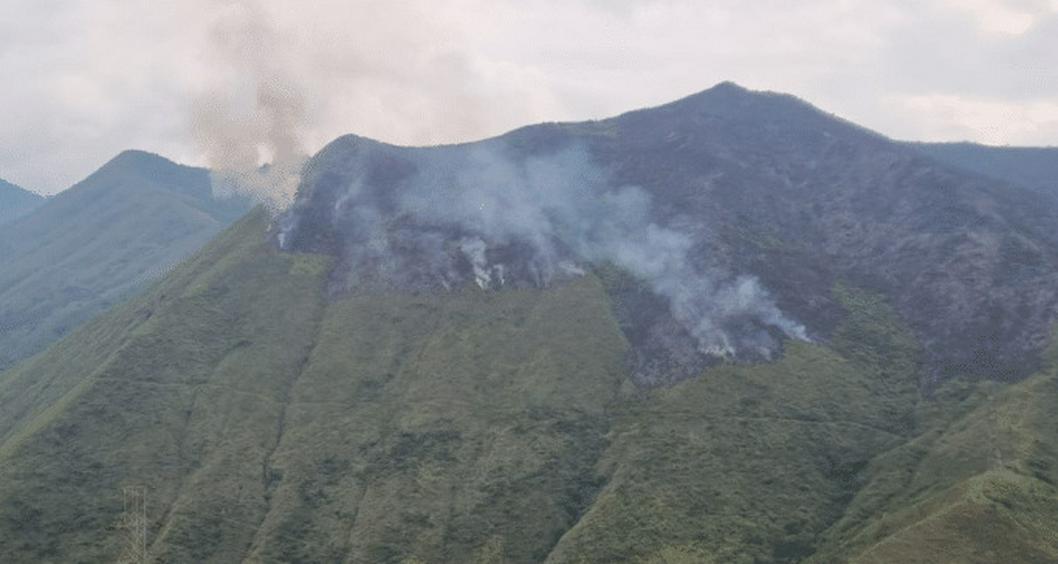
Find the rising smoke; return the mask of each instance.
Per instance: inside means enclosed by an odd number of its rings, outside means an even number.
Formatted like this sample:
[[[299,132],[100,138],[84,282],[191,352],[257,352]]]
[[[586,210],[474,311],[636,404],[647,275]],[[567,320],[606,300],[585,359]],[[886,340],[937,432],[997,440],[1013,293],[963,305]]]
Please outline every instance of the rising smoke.
[[[279,245],[290,249],[323,224],[334,230],[346,289],[379,283],[412,288],[452,288],[471,283],[488,290],[511,286],[543,287],[561,279],[583,275],[591,264],[614,263],[644,281],[669,303],[672,316],[697,342],[701,353],[727,356],[747,351],[767,356],[777,345],[771,333],[777,331],[793,338],[806,338],[804,327],[786,317],[757,280],[692,262],[695,238],[657,221],[649,194],[634,186],[614,186],[606,170],[594,164],[585,148],[568,148],[545,157],[519,158],[496,144],[408,151],[402,157],[380,153],[402,151],[375,143],[339,165],[346,171],[336,186],[334,177],[319,177],[297,204],[280,218]],[[246,194],[279,213],[294,203],[303,166],[302,139],[307,123],[306,102],[293,71],[297,66],[284,59],[283,38],[260,3],[253,0],[215,0],[220,13],[211,32],[210,49],[219,77],[195,100],[193,129],[209,161],[216,195]],[[480,112],[481,104],[467,94],[467,81],[458,81],[459,100],[447,105],[450,111]]]
[[[594,164],[586,148],[568,148],[546,156],[522,157],[496,143],[429,149],[400,149],[361,141],[359,149],[340,159],[344,174],[317,174],[302,200],[282,220],[281,245],[294,248],[322,223],[335,230],[348,288],[381,281],[406,287],[451,288],[473,283],[488,290],[512,286],[543,287],[562,279],[583,275],[590,265],[613,263],[644,281],[669,303],[672,316],[697,340],[700,352],[723,357],[742,353],[768,356],[779,345],[771,335],[774,330],[792,338],[807,339],[804,327],[784,315],[754,276],[734,276],[720,269],[695,266],[693,237],[658,222],[649,193],[635,186],[615,186],[606,170]]]
[[[254,1],[218,0],[220,12],[210,34],[210,54],[219,70],[218,78],[196,98],[193,107],[192,130],[207,159],[215,196],[222,197],[237,195],[248,196],[264,204],[275,213],[284,209],[293,201],[304,157],[301,140],[306,110],[304,98],[282,57],[281,38],[261,6]]]

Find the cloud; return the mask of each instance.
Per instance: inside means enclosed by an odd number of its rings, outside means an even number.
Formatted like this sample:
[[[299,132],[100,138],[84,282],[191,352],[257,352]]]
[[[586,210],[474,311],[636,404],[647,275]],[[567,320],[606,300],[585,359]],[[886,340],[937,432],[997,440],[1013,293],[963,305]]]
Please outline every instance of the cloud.
[[[914,139],[933,141],[972,139],[989,144],[998,145],[1010,144],[1012,139],[1026,140],[1032,144],[1043,144],[1058,137],[1058,102],[1009,103],[984,99],[972,99],[948,95],[894,97],[890,101],[894,110],[921,116],[916,125],[918,129]]]
[[[859,0],[818,0],[798,3],[674,0],[615,1],[473,0],[433,1],[327,0],[299,4],[275,0],[151,2],[118,0],[7,0],[0,8],[0,64],[9,78],[0,93],[0,177],[51,193],[79,180],[123,148],[141,148],[194,164],[209,163],[211,152],[196,135],[193,119],[203,92],[226,92],[233,97],[220,107],[239,101],[247,68],[278,70],[301,94],[295,149],[310,153],[340,134],[351,132],[400,144],[435,144],[480,138],[535,121],[596,118],[637,107],[661,103],[729,79],[750,87],[791,92],[844,117],[898,138],[947,133],[985,142],[1058,144],[1058,133],[1045,123],[1033,127],[999,121],[979,130],[982,119],[972,111],[943,111],[938,118],[922,99],[959,99],[945,106],[1001,105],[1028,119],[1058,101],[1058,72],[1052,60],[1058,49],[1058,8],[1053,0],[937,0],[886,2]],[[219,57],[214,29],[235,6],[252,7],[270,29],[259,51]]]
[[[972,17],[979,28],[985,32],[1015,35],[1019,35],[1025,33],[1041,18],[1058,11],[1058,6],[1051,0],[1025,0],[1021,1],[987,0],[946,0],[945,5],[951,9],[964,12]]]

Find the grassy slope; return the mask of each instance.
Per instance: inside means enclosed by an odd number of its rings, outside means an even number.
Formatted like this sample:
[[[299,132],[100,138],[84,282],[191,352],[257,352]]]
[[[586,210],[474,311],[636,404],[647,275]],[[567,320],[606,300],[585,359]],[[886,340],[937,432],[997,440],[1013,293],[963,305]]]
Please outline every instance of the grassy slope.
[[[397,561],[412,558],[427,562],[491,560],[494,554],[519,562],[539,561],[590,500],[598,483],[593,467],[604,446],[606,411],[620,385],[623,342],[608,314],[598,283],[588,278],[551,292],[525,291],[485,294],[474,290],[448,297],[362,296],[340,302],[329,308],[308,366],[292,388],[284,433],[272,461],[274,510],[261,528],[252,555],[264,561]]]
[[[317,257],[279,255],[260,240],[265,219],[258,216],[244,222],[149,293],[88,326],[47,353],[5,375],[0,388],[0,551],[11,561],[94,561],[115,555],[121,485],[144,482],[151,490],[153,552],[166,560],[231,562],[242,558],[314,561],[346,554],[355,561],[414,556],[431,561],[500,551],[520,560],[540,560],[598,487],[593,468],[603,446],[605,408],[620,386],[623,340],[608,315],[602,288],[590,278],[552,292],[468,293],[441,300],[401,296],[362,296],[324,306],[321,300],[324,265]],[[81,353],[99,350],[100,367],[82,373]]]
[[[168,562],[610,562],[733,562],[860,559],[867,562],[929,560],[990,544],[1025,561],[1046,561],[1055,522],[1053,425],[1054,377],[1048,374],[1008,388],[971,386],[916,405],[919,350],[883,301],[839,286],[834,292],[850,313],[830,345],[792,343],[778,363],[718,367],[669,389],[637,393],[624,378],[626,347],[601,280],[591,276],[547,291],[461,292],[443,295],[356,295],[330,302],[321,299],[327,264],[319,257],[278,253],[262,240],[268,218],[255,213],[144,295],[89,324],[53,349],[0,378],[0,551],[6,562],[88,562],[112,559],[120,548],[121,485],[148,486],[152,554]]]
[[[177,165],[157,156],[136,152],[125,152],[73,188],[50,199],[32,213],[5,226],[0,245],[0,370],[43,349],[86,321],[129,297],[150,281],[159,278],[178,261],[191,254],[246,211],[246,202],[212,200],[207,171]]]
[[[796,561],[814,551],[818,534],[841,516],[845,505],[861,484],[862,470],[874,454],[899,445],[912,430],[908,416],[915,394],[916,347],[882,301],[839,289],[839,295],[852,312],[835,341],[836,349],[805,343],[791,343],[781,361],[753,366],[725,366],[709,370],[703,377],[649,394],[647,398],[626,404],[615,426],[611,448],[601,463],[608,483],[584,518],[566,535],[551,556],[553,562],[611,561],[714,562]]]
[[[275,390],[299,364],[312,336],[299,326],[311,326],[319,305],[319,282],[322,263],[268,254],[260,240],[265,220],[258,217],[241,226],[242,237],[224,237],[146,295],[92,323],[47,353],[4,375],[0,384],[0,461],[0,524],[0,551],[16,561],[96,561],[114,556],[114,517],[120,509],[120,486],[132,483],[149,484],[153,509],[172,506],[184,484],[203,480],[222,491],[233,483],[246,490],[250,514],[263,512],[261,492],[252,493],[252,485],[260,485],[260,462],[251,462],[272,447],[277,406],[283,397]],[[225,541],[242,550],[238,530],[222,533]],[[207,495],[197,502],[210,504],[221,501]],[[308,273],[279,276],[298,267]],[[268,305],[290,305],[280,311]]]
[[[1058,427],[1053,418],[1058,409],[1058,377],[1053,362],[1048,370],[1014,386],[1003,387],[989,383],[968,386],[953,382],[920,409],[926,432],[871,462],[870,479],[849,508],[844,519],[828,532],[827,549],[817,556],[817,561],[894,562],[1058,562]]]

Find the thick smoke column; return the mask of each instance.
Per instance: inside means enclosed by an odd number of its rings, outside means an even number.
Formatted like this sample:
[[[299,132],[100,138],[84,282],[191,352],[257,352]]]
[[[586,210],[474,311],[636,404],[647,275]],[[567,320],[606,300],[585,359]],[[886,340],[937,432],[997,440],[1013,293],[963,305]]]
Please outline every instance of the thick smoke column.
[[[657,221],[649,194],[636,186],[615,186],[606,171],[593,164],[586,149],[575,148],[540,157],[518,158],[498,144],[474,148],[452,147],[408,151],[361,140],[352,155],[339,158],[342,174],[311,174],[305,196],[282,220],[281,245],[294,246],[321,222],[332,226],[339,243],[347,289],[378,282],[410,288],[450,288],[471,283],[490,290],[506,286],[545,286],[559,279],[583,275],[588,264],[611,263],[629,271],[669,302],[672,317],[696,339],[701,353],[724,356],[743,353],[768,357],[778,345],[771,334],[774,330],[793,338],[807,339],[804,327],[785,316],[755,278],[694,265],[692,237]]]
[[[245,195],[263,203],[275,212],[284,209],[293,201],[303,160],[301,138],[306,111],[304,98],[282,58],[279,33],[272,25],[262,7],[256,1],[218,1],[221,11],[210,35],[210,53],[215,59],[220,72],[218,80],[197,98],[194,105],[192,124],[195,137],[205,152],[212,175],[214,192],[216,196]]]

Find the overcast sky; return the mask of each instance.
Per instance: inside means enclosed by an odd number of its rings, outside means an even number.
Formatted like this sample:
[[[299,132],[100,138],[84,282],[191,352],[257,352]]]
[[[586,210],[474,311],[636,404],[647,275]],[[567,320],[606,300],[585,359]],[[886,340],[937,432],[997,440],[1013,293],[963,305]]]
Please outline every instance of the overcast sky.
[[[125,148],[147,149],[184,163],[202,164],[288,151],[312,152],[340,134],[355,133],[398,144],[429,144],[477,139],[533,122],[595,118],[666,102],[730,79],[750,88],[790,92],[826,110],[898,139],[969,140],[991,144],[1058,145],[1058,0],[775,1],[721,0],[422,0],[262,1],[208,0],[2,0],[0,10],[0,178],[49,194],[69,187]]]

